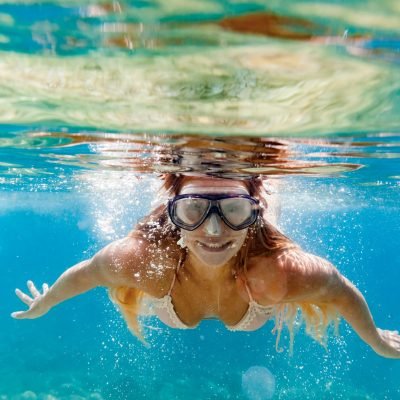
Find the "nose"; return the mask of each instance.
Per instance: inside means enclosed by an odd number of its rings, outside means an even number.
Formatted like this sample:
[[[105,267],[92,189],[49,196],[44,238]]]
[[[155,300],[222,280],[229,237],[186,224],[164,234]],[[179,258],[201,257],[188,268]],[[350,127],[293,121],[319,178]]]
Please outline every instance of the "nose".
[[[206,234],[210,236],[218,236],[222,234],[222,221],[220,217],[219,217],[214,213],[212,213],[207,219],[204,224],[204,229]]]

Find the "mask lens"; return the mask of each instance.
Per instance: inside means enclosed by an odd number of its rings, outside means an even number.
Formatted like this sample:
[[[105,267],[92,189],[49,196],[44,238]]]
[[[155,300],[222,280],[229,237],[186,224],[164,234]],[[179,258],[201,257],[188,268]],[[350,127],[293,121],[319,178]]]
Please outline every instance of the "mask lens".
[[[253,218],[253,209],[255,205],[251,200],[244,198],[233,198],[229,199],[223,199],[219,201],[220,209],[226,219],[231,225],[238,226],[242,225],[248,221]]]
[[[186,225],[195,225],[203,218],[209,207],[209,200],[200,198],[184,198],[182,199],[176,200],[174,205],[175,211],[175,217],[178,223],[182,223]]]

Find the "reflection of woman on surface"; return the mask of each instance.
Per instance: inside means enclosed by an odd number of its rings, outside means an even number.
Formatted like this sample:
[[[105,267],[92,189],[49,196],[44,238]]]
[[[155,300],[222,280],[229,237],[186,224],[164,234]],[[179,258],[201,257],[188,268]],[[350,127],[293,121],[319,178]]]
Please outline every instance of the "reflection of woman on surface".
[[[166,324],[174,328],[194,328],[203,319],[218,318],[231,330],[254,330],[260,328],[271,318],[275,317],[275,329],[279,334],[284,322],[291,328],[299,306],[307,325],[307,332],[324,344],[327,325],[341,315],[347,320],[360,337],[382,356],[400,359],[400,337],[398,332],[376,328],[366,303],[360,292],[327,261],[303,251],[265,219],[267,202],[261,178],[243,180],[167,175],[164,185],[170,197],[168,205],[161,205],[140,223],[127,237],[109,244],[92,258],[75,265],[64,272],[50,288],[45,284],[41,294],[29,280],[30,296],[17,289],[16,294],[30,308],[26,311],[14,312],[12,316],[19,319],[40,317],[60,302],[98,286],[108,287],[112,298],[118,305],[132,331],[140,335],[140,326],[137,320],[141,299],[151,300],[153,310]]]

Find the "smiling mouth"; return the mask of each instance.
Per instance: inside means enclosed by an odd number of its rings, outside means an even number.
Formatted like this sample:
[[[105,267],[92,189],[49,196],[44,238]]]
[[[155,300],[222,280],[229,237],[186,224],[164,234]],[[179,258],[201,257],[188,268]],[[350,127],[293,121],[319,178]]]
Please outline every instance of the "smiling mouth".
[[[198,241],[197,240],[197,244],[203,249],[210,252],[221,252],[227,249],[234,247],[234,243],[231,241],[228,242],[223,244],[217,243],[206,243]]]

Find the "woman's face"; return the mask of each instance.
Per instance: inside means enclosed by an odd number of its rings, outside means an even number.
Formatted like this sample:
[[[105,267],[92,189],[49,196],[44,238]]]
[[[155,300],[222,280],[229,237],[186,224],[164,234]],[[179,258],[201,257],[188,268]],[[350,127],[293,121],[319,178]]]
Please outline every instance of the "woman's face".
[[[223,266],[234,256],[238,253],[244,242],[247,234],[248,228],[237,231],[228,227],[217,213],[211,213],[201,225],[196,229],[192,231],[181,229],[181,235],[187,247],[200,262],[209,266],[216,267]],[[179,194],[248,194],[246,187],[241,181],[213,178],[186,178]]]

